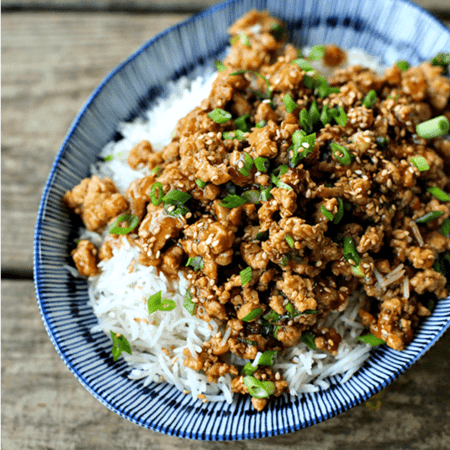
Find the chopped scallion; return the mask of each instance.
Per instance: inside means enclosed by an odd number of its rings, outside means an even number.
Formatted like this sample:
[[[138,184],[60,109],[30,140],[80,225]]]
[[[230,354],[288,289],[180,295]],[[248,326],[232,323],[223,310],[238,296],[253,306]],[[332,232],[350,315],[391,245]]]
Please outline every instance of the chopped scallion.
[[[309,331],[302,333],[301,338],[301,339],[307,346],[313,350],[316,350],[316,346],[314,340],[315,340],[315,336],[313,332]]]
[[[345,236],[343,242],[343,249],[344,257],[351,265],[356,267],[359,266],[360,261],[360,257],[355,244],[352,238],[347,236]]]
[[[217,60],[216,62],[215,60],[215,66],[217,71],[222,71],[226,70],[226,66],[222,62]]]
[[[295,241],[294,240],[289,234],[286,234],[285,237],[285,239],[288,244],[291,248],[294,248]]]
[[[160,311],[168,312],[176,308],[176,304],[173,300],[167,299],[161,299],[162,297],[161,290],[148,298],[147,303],[148,311],[150,315],[159,310]]]
[[[376,104],[377,100],[377,95],[375,90],[370,90],[364,98],[362,102],[362,106],[364,106],[368,109],[371,109]]]
[[[248,363],[246,363],[241,372],[241,374],[243,374],[246,376],[251,376],[258,368],[257,366],[255,367],[254,368],[250,362]]]
[[[318,105],[316,100],[313,100],[309,110],[309,114],[313,125],[314,125],[319,122],[320,118],[320,113]]]
[[[335,117],[334,118],[337,124],[343,127],[345,127],[347,123],[347,116],[342,106],[339,106],[338,111],[339,113],[340,114]]]
[[[121,215],[113,222],[109,228],[109,234],[123,235],[128,233],[132,231],[138,225],[139,221],[139,217],[135,215]],[[120,227],[118,224],[122,222],[128,222],[130,226],[126,227]]]
[[[246,177],[249,177],[251,173],[254,163],[253,158],[247,153],[243,153],[244,161],[242,161],[242,155],[240,162],[239,160],[238,167],[241,163],[242,165],[243,166],[238,169],[241,174]]]
[[[409,67],[409,66],[408,62],[404,61],[405,60],[401,60],[396,62],[397,67],[402,71],[400,72],[405,72]]]
[[[416,133],[421,137],[425,139],[432,139],[445,134],[449,133],[449,122],[447,118],[443,115],[442,115],[421,123],[416,126]]]
[[[291,63],[299,66],[303,71],[307,72],[314,71],[314,70],[310,63],[306,59],[302,58],[298,58]]]
[[[377,147],[382,150],[386,150],[388,147],[388,140],[384,137],[376,137],[376,139],[375,139]]]
[[[158,206],[162,201],[163,196],[164,196],[162,183],[158,182],[154,184],[153,184],[150,191],[150,197],[151,201],[154,206]],[[158,193],[156,195],[156,189]]]
[[[110,331],[111,337],[113,341],[113,346],[111,351],[113,356],[114,361],[118,361],[117,360],[124,351],[132,356],[132,352],[131,347],[127,339],[122,334],[113,332],[114,331]]]
[[[447,75],[449,74],[450,54],[450,53],[446,53],[440,52],[442,53],[439,53],[430,61],[431,65],[435,66],[439,66],[443,67],[443,70],[442,75]]]
[[[104,162],[110,161],[114,159],[114,155],[112,154],[107,155],[104,159]]]
[[[275,359],[279,352],[277,351],[265,351],[260,357],[258,361],[258,365],[271,366],[275,365]]]
[[[266,126],[267,124],[267,122],[263,120],[262,120],[256,124],[255,127],[258,128],[262,128]]]
[[[325,208],[325,206],[321,205],[320,208],[321,213],[329,220],[332,221],[334,220],[334,217],[332,212]]]
[[[259,308],[255,308],[248,314],[243,318],[242,317],[242,321],[246,322],[250,322],[256,319],[263,311],[263,310]]]
[[[252,280],[252,271],[251,267],[248,267],[240,271],[241,285],[242,286],[243,286]]]
[[[430,222],[443,215],[444,213],[444,211],[432,211],[415,220],[416,223],[421,224],[426,224]]]
[[[335,216],[333,220],[334,225],[335,224],[339,224],[339,223],[342,219],[344,215],[344,203],[342,199],[340,198],[338,198],[338,211]]]
[[[189,289],[186,293],[183,304],[184,308],[187,310],[190,315],[195,315],[196,309],[196,304],[192,301],[192,297],[190,291],[189,293]]]
[[[256,189],[252,189],[247,191],[246,191],[241,194],[241,197],[245,199],[246,203],[255,204],[255,205],[260,203],[260,199],[261,195],[260,191]]]
[[[371,334],[366,334],[368,335],[360,336],[359,335],[358,340],[365,343],[369,344],[371,347],[384,344],[386,343],[385,341],[376,337],[375,335]]]
[[[350,165],[351,163],[351,156],[348,149],[340,145],[335,143],[331,143],[331,149],[333,153],[334,156],[338,162],[346,166]]]
[[[222,109],[218,108],[215,109],[208,113],[208,117],[215,122],[219,124],[222,124],[228,121],[232,118],[232,115],[228,112]]]
[[[291,94],[286,94],[283,98],[283,102],[286,110],[288,113],[292,113],[297,107],[297,105],[290,95]]]
[[[275,22],[270,25],[270,30],[271,34],[275,37],[276,40],[280,40],[283,36],[284,32],[284,28],[280,25],[277,23]]]
[[[227,195],[219,204],[219,205],[227,208],[233,208],[238,207],[246,203],[245,199],[237,195]]]
[[[233,140],[235,139],[240,140],[244,140],[244,132],[241,130],[238,129],[231,132],[228,132],[226,131],[222,133],[222,137],[225,141],[225,139]]]
[[[270,166],[270,162],[267,158],[263,157],[257,157],[254,161],[255,166],[258,171],[260,172],[267,173]]]
[[[189,257],[186,264],[186,267],[190,265],[191,266],[192,266],[195,271],[201,270],[204,266],[204,264],[203,260],[201,256],[197,256],[195,257]]]
[[[237,129],[243,131],[244,133],[250,131],[250,127],[248,125],[246,121],[250,116],[249,114],[244,114],[246,115],[243,115],[234,120],[234,123]]]
[[[207,183],[203,181],[198,178],[195,181],[196,185],[201,189],[204,189],[206,187]]]
[[[308,59],[312,61],[314,60],[318,60],[323,59],[325,52],[325,46],[323,45],[315,45],[317,46],[313,46],[308,56]]]
[[[192,198],[192,195],[186,192],[185,192],[178,190],[170,190],[161,200],[165,203],[175,204],[178,203],[184,204],[185,203],[190,199]]]
[[[270,191],[274,187],[271,185],[267,186],[269,187],[261,188],[260,199],[263,202],[270,200],[273,197]]]
[[[313,125],[311,116],[310,115],[306,109],[302,109],[299,114],[299,123],[303,130],[308,133],[311,133],[313,129]]]
[[[440,230],[441,234],[447,237],[449,236],[450,232],[450,221],[449,219],[445,219],[442,224]]]
[[[412,164],[420,171],[428,171],[430,168],[427,161],[424,157],[420,156],[416,157],[412,157],[410,160]]]
[[[286,190],[293,190],[292,187],[282,181],[274,175],[272,173],[271,178],[271,182],[276,186],[280,188],[282,188]]]
[[[257,241],[264,241],[268,239],[269,235],[269,231],[264,231],[262,232],[260,231],[256,234],[255,239]]]
[[[259,380],[252,376],[244,376],[243,381],[248,391],[251,396],[258,399],[267,398],[275,392],[275,384],[270,381],[263,381]]]
[[[426,190],[439,200],[445,202],[449,202],[450,200],[450,196],[445,192],[441,189],[437,187],[430,187]]]

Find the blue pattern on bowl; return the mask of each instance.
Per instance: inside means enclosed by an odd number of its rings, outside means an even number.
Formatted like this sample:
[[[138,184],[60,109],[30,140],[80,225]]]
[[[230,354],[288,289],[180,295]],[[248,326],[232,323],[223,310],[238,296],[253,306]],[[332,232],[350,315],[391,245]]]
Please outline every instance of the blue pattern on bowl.
[[[325,0],[285,1],[242,0],[225,2],[201,13],[155,37],[110,74],[92,95],[75,120],[53,165],[41,202],[35,234],[34,254],[36,291],[40,310],[47,332],[59,355],[76,377],[95,398],[121,416],[146,428],[170,435],[201,440],[225,440],[250,439],[279,435],[310,426],[334,416],[362,402],[389,384],[427,351],[450,325],[450,298],[439,302],[432,316],[427,319],[415,335],[414,341],[401,353],[384,346],[374,350],[370,359],[346,384],[340,385],[341,376],[329,377],[332,386],[328,390],[296,397],[285,396],[273,401],[260,414],[253,411],[249,398],[238,396],[232,405],[217,403],[202,404],[181,393],[166,383],[143,386],[143,382],[128,380],[129,368],[122,358],[113,363],[110,340],[102,333],[91,334],[89,330],[97,321],[88,303],[87,287],[84,280],[73,278],[62,266],[69,261],[69,251],[78,227],[61,203],[61,196],[89,174],[89,168],[104,145],[116,136],[117,123],[136,117],[158,97],[166,93],[166,82],[183,76],[196,77],[222,55],[228,39],[226,29],[232,22],[251,8],[266,9],[286,22],[295,45],[312,45],[322,43],[335,43],[344,47],[359,47],[389,64],[401,58],[415,64],[450,48],[450,32],[427,12],[412,3],[402,0],[371,1]]]

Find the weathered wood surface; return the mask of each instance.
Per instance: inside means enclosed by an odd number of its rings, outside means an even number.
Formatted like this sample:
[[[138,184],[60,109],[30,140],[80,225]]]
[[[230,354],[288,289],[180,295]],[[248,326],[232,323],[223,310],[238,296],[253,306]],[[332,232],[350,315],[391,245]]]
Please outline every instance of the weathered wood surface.
[[[172,450],[180,448],[192,450],[268,450],[285,450],[295,448],[314,450],[446,450],[450,441],[450,379],[448,375],[450,368],[450,334],[446,334],[423,358],[390,386],[370,400],[341,415],[307,429],[286,435],[255,441],[208,443],[181,440],[144,429],[121,418],[94,399],[76,380],[60,359],[47,336],[39,315],[32,281],[3,281],[2,289],[2,450],[93,450],[130,449]]]
[[[59,450],[147,449],[170,450],[183,447],[197,450],[235,448],[239,450],[251,450],[299,448],[327,450],[348,449],[447,449],[450,436],[449,332],[411,369],[375,399],[340,416],[308,429],[290,435],[253,442],[225,443],[197,443],[168,437],[142,429],[122,419],[97,402],[76,380],[59,358],[45,331],[39,315],[31,279],[33,234],[40,197],[54,158],[72,121],[92,91],[114,67],[155,34],[187,17],[189,12],[218,2],[214,0],[153,0],[47,0],[2,1],[2,8],[11,11],[15,4],[23,9],[2,16],[2,276],[2,450],[34,449]],[[420,0],[421,4],[433,9],[450,24],[450,0]],[[147,11],[139,14],[107,14],[107,10],[124,10],[124,5],[131,11]],[[95,14],[86,13],[93,4],[99,12]],[[8,278],[25,279],[11,282]],[[159,14],[150,14],[151,7]]]

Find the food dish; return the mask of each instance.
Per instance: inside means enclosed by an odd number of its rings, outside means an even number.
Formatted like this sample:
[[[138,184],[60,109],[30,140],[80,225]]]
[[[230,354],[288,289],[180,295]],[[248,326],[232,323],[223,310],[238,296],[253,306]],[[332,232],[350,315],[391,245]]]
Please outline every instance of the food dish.
[[[325,394],[324,397],[326,397]]]

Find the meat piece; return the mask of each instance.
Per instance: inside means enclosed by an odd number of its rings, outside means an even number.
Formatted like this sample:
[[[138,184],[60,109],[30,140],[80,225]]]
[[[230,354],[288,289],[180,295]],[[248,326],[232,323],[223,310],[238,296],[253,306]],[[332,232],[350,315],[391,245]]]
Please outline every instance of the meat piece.
[[[76,213],[80,215],[83,222],[87,229],[91,231],[101,231],[110,220],[118,215],[127,211],[129,207],[128,203],[124,196],[119,193],[111,179],[107,177],[103,180],[95,175],[91,178],[85,179],[71,191],[67,191],[63,198],[63,202]]]
[[[94,244],[88,240],[80,240],[78,243],[77,248],[72,251],[71,254],[77,269],[80,274],[87,277],[92,276],[96,276],[101,272],[97,266],[98,260],[98,251]]]
[[[155,153],[149,141],[143,140],[130,150],[127,162],[132,169],[137,169],[142,168],[145,166],[151,169],[156,167],[163,162],[163,158],[161,153]]]

